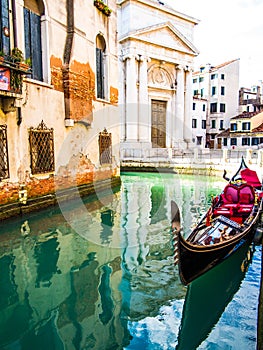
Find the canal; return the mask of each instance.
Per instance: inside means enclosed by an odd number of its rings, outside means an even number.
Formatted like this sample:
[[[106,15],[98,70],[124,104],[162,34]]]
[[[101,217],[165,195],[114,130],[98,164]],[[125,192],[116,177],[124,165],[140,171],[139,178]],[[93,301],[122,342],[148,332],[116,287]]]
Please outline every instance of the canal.
[[[192,227],[203,214],[211,201],[211,197],[220,191],[225,182],[214,178],[152,173],[127,173],[122,175],[122,184],[120,188],[99,193],[87,199],[78,199],[38,213],[1,223],[0,234],[0,350],[26,350],[95,349],[99,350],[128,349],[164,350],[177,349],[226,349],[239,350],[256,349],[257,313],[261,271],[261,247],[245,247],[236,254],[186,287],[180,283],[177,268],[174,267],[170,228],[170,200],[176,200],[181,211],[184,234],[188,234]]]

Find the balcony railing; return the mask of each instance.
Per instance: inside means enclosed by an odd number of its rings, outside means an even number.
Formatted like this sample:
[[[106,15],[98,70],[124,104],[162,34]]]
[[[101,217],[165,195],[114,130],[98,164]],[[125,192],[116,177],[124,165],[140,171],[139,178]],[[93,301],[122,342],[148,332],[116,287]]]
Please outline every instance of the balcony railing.
[[[4,56],[0,56],[0,94],[8,95],[9,93],[22,94],[23,76],[31,73],[31,70],[29,66],[23,62],[18,62],[14,60],[11,56],[6,55]]]

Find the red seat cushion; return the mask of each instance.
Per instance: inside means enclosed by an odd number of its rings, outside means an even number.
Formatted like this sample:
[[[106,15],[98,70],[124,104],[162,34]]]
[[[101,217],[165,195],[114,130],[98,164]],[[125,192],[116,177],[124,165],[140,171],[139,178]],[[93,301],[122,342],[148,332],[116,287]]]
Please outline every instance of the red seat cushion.
[[[249,193],[240,193],[239,196],[239,202],[242,204],[249,204],[251,200],[250,195]]]
[[[238,191],[239,189],[237,187],[230,184],[226,186],[224,190],[224,197],[223,197],[226,202],[231,203],[237,203],[238,201]]]
[[[240,203],[249,204],[250,204],[254,203],[255,195],[255,193],[253,187],[247,184],[244,184],[240,186],[239,191],[239,199]]]
[[[250,213],[253,208],[253,204],[249,204],[245,205],[240,205],[240,207],[238,209],[238,213],[241,214],[246,214]]]

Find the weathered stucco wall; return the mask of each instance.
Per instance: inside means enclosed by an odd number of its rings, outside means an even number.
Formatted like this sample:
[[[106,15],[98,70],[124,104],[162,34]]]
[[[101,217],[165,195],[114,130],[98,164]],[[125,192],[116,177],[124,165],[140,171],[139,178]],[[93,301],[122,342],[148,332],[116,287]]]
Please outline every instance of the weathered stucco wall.
[[[9,177],[0,181],[0,205],[19,202],[19,193],[21,189],[26,190],[28,200],[54,193],[58,190],[87,185],[100,181],[119,177],[119,140],[118,87],[118,64],[116,34],[117,30],[116,9],[116,1],[110,0],[108,4],[112,11],[111,16],[107,16],[101,12],[89,1],[74,1],[73,13],[67,6],[67,0],[56,1],[46,0],[44,6],[42,33],[43,67],[49,69],[42,82],[24,77],[23,92],[21,96],[7,97],[0,94],[0,125],[7,125]],[[38,127],[42,121],[47,129],[53,129],[54,145],[55,172],[32,175],[30,159],[29,129]],[[96,99],[96,37],[99,33],[105,39],[107,50],[107,70],[105,74],[107,94],[104,99]],[[100,133],[105,129],[112,134],[112,163],[101,165],[98,140]],[[24,52],[24,31],[23,6],[20,1],[16,1],[17,13],[17,43]],[[69,35],[73,35],[70,47],[68,40]],[[74,26],[72,32],[68,26],[69,22]]]

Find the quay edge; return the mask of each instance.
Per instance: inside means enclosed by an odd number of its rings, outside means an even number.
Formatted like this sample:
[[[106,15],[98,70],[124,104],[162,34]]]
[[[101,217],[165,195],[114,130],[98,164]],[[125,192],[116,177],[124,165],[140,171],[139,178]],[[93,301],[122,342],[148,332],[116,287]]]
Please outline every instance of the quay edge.
[[[28,199],[24,205],[19,201],[11,203],[0,205],[0,220],[10,219],[17,216],[22,216],[31,212],[35,212],[50,207],[54,206],[60,203],[75,199],[79,197],[83,197],[95,194],[101,192],[110,190],[113,191],[118,188],[119,188],[121,184],[121,180],[119,176],[110,179],[102,180],[61,190],[56,191],[52,193]]]

